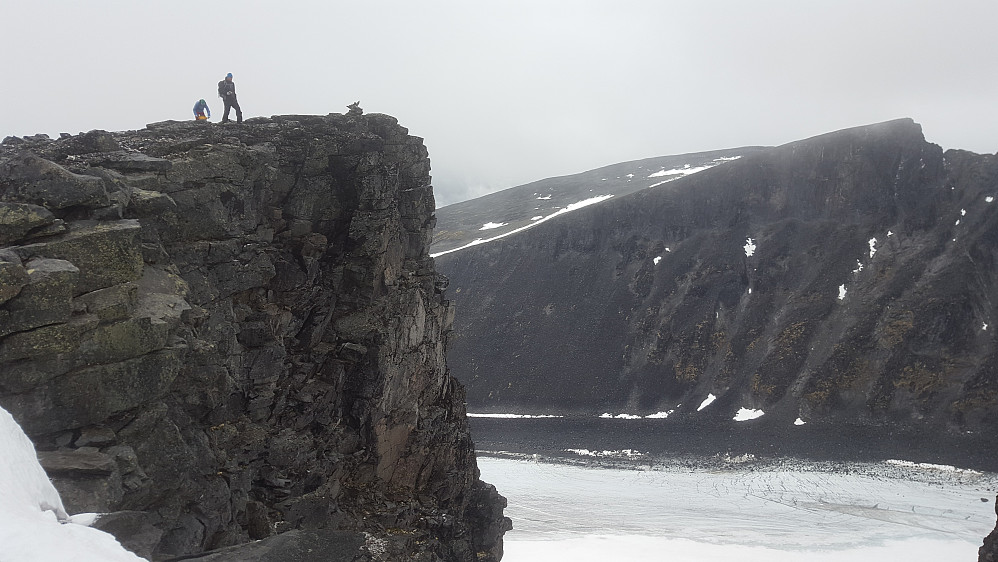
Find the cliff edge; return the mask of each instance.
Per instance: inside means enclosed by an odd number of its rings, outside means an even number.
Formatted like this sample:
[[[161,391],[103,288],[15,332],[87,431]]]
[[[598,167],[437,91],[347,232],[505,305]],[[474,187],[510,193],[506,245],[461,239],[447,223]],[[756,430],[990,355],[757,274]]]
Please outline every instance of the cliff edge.
[[[259,549],[335,554],[343,559],[499,560],[508,520],[501,515],[505,500],[479,477],[465,414],[463,388],[448,374],[444,350],[454,314],[427,251],[434,222],[428,155],[423,143],[387,115],[274,116],[228,126],[191,122],[163,122],[139,131],[5,139],[0,148],[0,401],[33,439],[69,510],[112,513],[98,522],[140,555],[162,560],[220,549],[204,559],[263,559]]]

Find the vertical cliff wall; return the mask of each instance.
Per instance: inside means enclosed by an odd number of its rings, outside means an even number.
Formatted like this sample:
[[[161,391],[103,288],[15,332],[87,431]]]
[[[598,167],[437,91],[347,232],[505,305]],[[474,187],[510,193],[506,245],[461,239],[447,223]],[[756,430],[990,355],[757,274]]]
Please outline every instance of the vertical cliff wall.
[[[391,116],[263,117],[232,126],[168,122],[125,133],[93,132],[52,141],[44,137],[7,138],[0,148],[0,400],[33,438],[70,511],[122,512],[104,522],[134,539],[134,547],[158,558],[193,554],[287,532],[375,558],[495,560],[501,556],[502,498],[479,479],[465,418],[463,388],[448,375],[444,350],[453,315],[427,253],[434,207],[426,148]]]

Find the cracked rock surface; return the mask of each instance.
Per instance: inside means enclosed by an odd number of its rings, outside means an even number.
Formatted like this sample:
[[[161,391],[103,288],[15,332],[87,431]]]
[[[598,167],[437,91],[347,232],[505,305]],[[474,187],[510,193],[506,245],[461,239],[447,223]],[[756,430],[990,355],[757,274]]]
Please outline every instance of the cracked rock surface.
[[[212,560],[284,560],[319,545],[345,559],[499,560],[508,520],[501,515],[506,500],[480,480],[465,416],[463,387],[449,376],[444,353],[453,315],[427,251],[435,218],[426,147],[389,115],[328,116],[274,116],[225,126],[192,122],[159,122],[139,131],[112,133],[96,131],[49,141],[46,137],[8,138],[0,145],[0,402],[32,438],[70,511],[114,512],[102,523],[128,547],[155,560],[206,554]]]

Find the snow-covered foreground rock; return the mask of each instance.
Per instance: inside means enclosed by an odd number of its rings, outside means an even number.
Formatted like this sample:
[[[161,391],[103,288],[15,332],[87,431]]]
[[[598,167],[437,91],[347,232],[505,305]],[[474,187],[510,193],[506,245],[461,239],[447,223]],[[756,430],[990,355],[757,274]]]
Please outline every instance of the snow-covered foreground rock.
[[[798,462],[791,467],[750,462],[724,469],[675,466],[655,470],[592,468],[507,459],[479,458],[482,475],[500,488],[510,501],[506,513],[513,520],[514,529],[506,534],[505,562],[561,559],[578,561],[617,560],[632,561],[661,560],[666,552],[670,561],[737,560],[747,562],[886,560],[926,561],[975,559],[982,539],[994,526],[994,499],[998,475],[883,462],[835,466]]]
[[[143,560],[123,548],[112,535],[72,521],[92,522],[93,518],[87,516],[71,518],[66,512],[58,493],[39,464],[33,444],[6,410],[0,408],[0,562],[68,561],[91,562],[139,561]]]

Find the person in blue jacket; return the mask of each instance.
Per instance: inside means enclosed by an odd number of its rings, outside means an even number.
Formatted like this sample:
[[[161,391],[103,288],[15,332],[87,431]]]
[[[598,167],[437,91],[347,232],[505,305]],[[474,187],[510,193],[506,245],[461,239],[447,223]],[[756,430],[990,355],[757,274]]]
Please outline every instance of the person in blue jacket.
[[[210,110],[205,100],[201,98],[195,105],[193,109],[194,114],[196,120],[207,120],[210,116]]]

